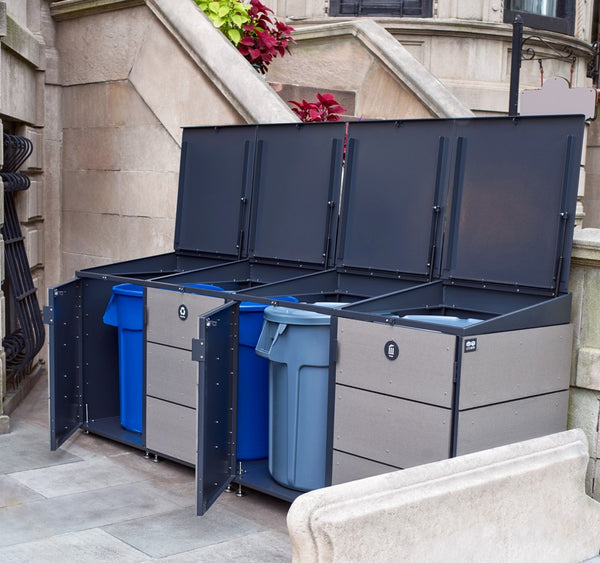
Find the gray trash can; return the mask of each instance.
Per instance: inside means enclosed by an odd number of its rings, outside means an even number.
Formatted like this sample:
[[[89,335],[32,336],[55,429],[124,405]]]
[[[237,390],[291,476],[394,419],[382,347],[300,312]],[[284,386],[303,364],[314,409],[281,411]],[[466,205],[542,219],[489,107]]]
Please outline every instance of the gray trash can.
[[[325,486],[329,370],[330,316],[310,311],[271,306],[265,309],[263,328],[256,347],[256,354],[269,359],[269,471],[274,480],[283,486],[297,490],[306,491]],[[316,303],[321,306],[340,307],[345,303]]]

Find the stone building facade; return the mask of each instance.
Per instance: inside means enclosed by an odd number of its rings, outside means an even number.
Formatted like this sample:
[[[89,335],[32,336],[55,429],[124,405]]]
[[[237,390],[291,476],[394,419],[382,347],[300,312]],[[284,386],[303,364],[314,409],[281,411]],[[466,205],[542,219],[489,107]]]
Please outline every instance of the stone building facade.
[[[33,182],[30,189],[18,195],[18,209],[32,273],[42,304],[48,288],[71,277],[80,268],[171,251],[182,126],[296,121],[286,102],[319,91],[333,91],[355,118],[451,117],[507,114],[508,109],[514,8],[528,8],[529,4],[513,0],[429,0],[379,4],[364,0],[274,0],[266,3],[296,28],[293,54],[275,61],[264,79],[241,58],[233,46],[216,31],[191,0],[7,0],[0,3],[0,115],[4,131],[31,138],[35,150],[23,167]],[[600,387],[600,130],[594,121],[588,127],[587,148],[580,184],[579,228],[576,234],[572,265],[575,333],[570,424],[586,429],[591,447],[589,490],[598,497]],[[539,27],[524,27],[528,60],[522,60],[520,89],[539,88],[544,79],[560,75],[576,88],[595,87],[587,69],[595,54],[598,1],[586,0],[557,0],[558,11],[555,15],[525,13],[525,22]],[[4,364],[0,373],[0,431],[9,429],[9,412],[19,396],[6,380]],[[2,296],[0,331],[11,325],[10,310]],[[32,376],[47,358],[44,350]]]

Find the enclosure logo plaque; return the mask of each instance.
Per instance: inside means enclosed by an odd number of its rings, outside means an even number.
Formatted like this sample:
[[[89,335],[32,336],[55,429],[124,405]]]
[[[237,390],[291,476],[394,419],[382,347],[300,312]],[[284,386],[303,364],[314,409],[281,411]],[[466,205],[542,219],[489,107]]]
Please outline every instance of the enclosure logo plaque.
[[[178,313],[180,320],[185,321],[188,317],[188,310],[186,306],[182,304],[182,305],[179,306]]]
[[[398,344],[394,341],[391,340],[385,343],[384,349],[384,353],[387,359],[392,361],[397,359],[399,355],[399,348]]]
[[[475,352],[477,349],[477,338],[471,338],[469,339],[465,339],[464,344],[464,352],[466,353],[471,352]]]

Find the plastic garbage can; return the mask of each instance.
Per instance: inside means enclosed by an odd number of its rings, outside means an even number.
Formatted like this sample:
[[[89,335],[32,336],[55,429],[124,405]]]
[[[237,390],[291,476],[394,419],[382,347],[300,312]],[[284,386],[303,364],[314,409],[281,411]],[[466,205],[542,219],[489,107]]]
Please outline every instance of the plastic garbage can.
[[[143,287],[129,283],[114,286],[112,295],[103,317],[104,324],[118,327],[119,371],[120,415],[121,425],[126,429],[141,434],[143,426],[142,412],[143,408]],[[224,291],[220,287],[204,284],[184,284],[189,287],[202,288],[217,291]]]
[[[250,302],[241,302],[240,307],[239,333],[238,378],[237,437],[237,460],[251,460],[262,459],[268,457],[269,377],[268,373],[269,363],[265,358],[257,355],[255,350],[263,325],[263,313],[267,305]],[[299,301],[292,296],[276,297],[276,299],[282,301]]]
[[[264,323],[256,349],[257,354],[269,359],[269,472],[275,481],[286,487],[302,491],[311,490],[325,486],[329,374],[330,316],[310,311],[280,307],[267,307],[264,312]],[[346,303],[315,303],[320,306],[341,307]]]

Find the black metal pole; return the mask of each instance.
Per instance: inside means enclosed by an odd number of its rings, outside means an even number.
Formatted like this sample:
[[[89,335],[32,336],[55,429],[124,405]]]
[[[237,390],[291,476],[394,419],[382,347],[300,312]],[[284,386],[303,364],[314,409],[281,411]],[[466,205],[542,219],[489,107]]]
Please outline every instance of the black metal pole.
[[[512,46],[511,61],[510,89],[509,100],[509,116],[518,116],[519,87],[521,62],[522,37],[523,33],[523,24],[521,16],[517,14],[513,22]]]

